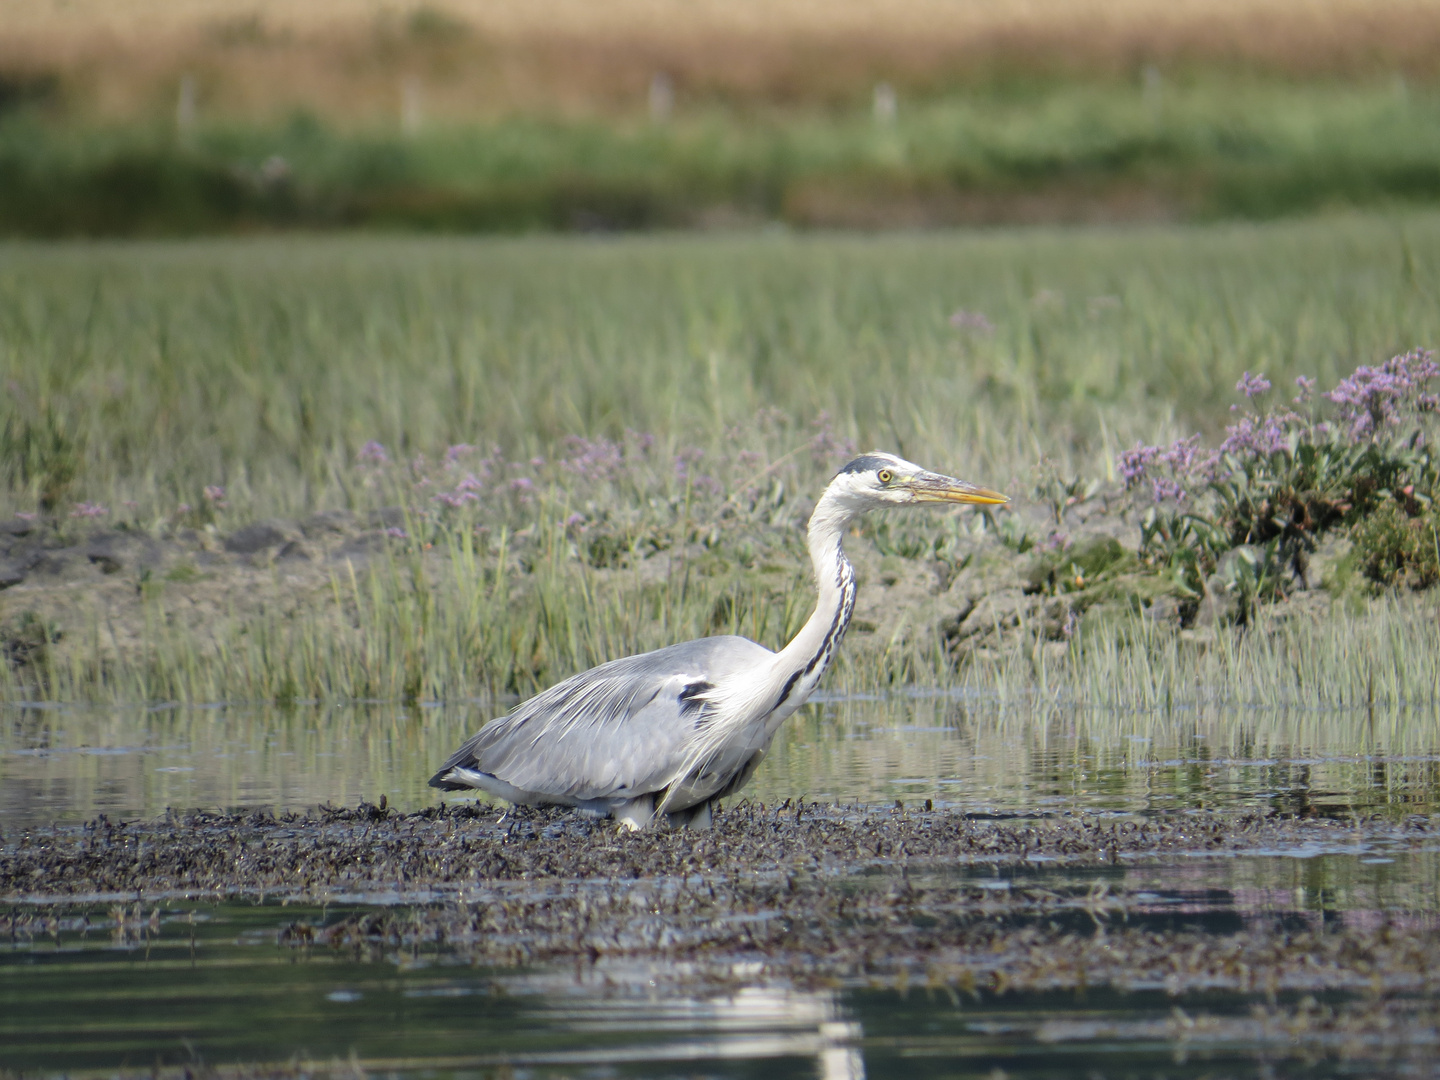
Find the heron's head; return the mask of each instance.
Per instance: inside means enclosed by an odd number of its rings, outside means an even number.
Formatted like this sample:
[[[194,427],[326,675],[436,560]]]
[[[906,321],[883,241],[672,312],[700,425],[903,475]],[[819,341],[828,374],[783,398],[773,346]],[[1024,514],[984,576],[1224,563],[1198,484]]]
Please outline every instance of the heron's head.
[[[1007,497],[990,489],[927,470],[898,456],[876,450],[852,460],[839,471],[829,489],[854,513],[894,506],[949,503],[992,505],[1007,503]]]

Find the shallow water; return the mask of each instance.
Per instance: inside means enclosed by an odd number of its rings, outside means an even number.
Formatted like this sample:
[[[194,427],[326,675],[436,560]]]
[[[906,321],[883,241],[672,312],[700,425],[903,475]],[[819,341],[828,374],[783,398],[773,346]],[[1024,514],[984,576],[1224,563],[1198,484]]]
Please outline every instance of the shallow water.
[[[1000,709],[982,702],[931,696],[897,696],[881,700],[851,699],[814,702],[790,721],[744,795],[768,803],[802,795],[813,801],[878,804],[927,800],[971,813],[1019,814],[1077,812],[1147,814],[1198,808],[1275,810],[1304,814],[1430,813],[1440,795],[1440,718],[1420,713],[1265,712],[1240,708],[1120,715],[1063,710]],[[243,707],[118,709],[0,708],[0,832],[22,826],[87,820],[100,813],[121,818],[157,815],[169,807],[269,807],[279,811],[380,799],[404,811],[432,804],[439,796],[425,781],[454,748],[503,706],[376,705],[280,710]]]
[[[775,981],[753,962],[736,967],[726,985],[686,985],[683,972],[609,961],[579,969],[488,970],[424,947],[369,952],[281,946],[281,929],[297,920],[329,925],[358,909],[178,900],[129,911],[111,901],[49,907],[49,931],[0,945],[0,1067],[39,1074],[203,1063],[353,1061],[364,1071],[415,1076],[679,1076],[1012,1076],[1433,1075],[1434,1015],[1412,1020],[1400,1000],[1384,1052],[1356,1054],[1319,1038],[1296,1055],[1288,1025],[1297,1011],[1350,1008],[1351,1000],[1188,993],[1176,998],[1160,987],[1024,993],[865,985],[803,986]],[[749,798],[891,805],[896,799],[1006,818],[1080,813],[1166,817],[1202,809],[1399,820],[1440,810],[1440,741],[1433,716],[1220,710],[1122,716],[1055,710],[1000,710],[981,701],[899,696],[883,700],[819,701],[794,719],[751,786]],[[167,807],[268,807],[280,810],[380,799],[403,811],[437,801],[425,778],[491,712],[487,708],[369,706],[344,709],[13,709],[0,713],[0,831],[9,838],[40,825],[159,815]],[[1003,892],[1019,883],[1058,889],[1125,888],[1135,926],[1226,933],[1255,923],[1317,927],[1440,926],[1440,853],[1399,843],[1285,848],[1110,868],[933,868]]]
[[[1084,1057],[1114,1057],[1114,1042],[1123,1040],[1131,1067],[1151,1064],[1175,1076],[1176,1055],[1164,1030],[1175,1004],[1161,992],[1028,995],[1019,1000],[983,993],[959,999],[929,992],[809,990],[761,984],[697,996],[646,987],[645,971],[506,973],[450,966],[423,956],[374,961],[324,954],[300,958],[275,946],[276,923],[341,916],[346,910],[220,905],[169,911],[155,928],[136,939],[102,926],[84,935],[71,925],[41,945],[0,955],[0,1038],[6,1066],[16,1071],[81,1070],[164,1062],[358,1059],[375,1071],[451,1073],[510,1062],[535,1075],[740,1075],[845,1077],[952,1074],[962,1060],[972,1069],[1004,1061],[1009,1075],[1048,1076]],[[1243,1002],[1215,995],[1212,1009],[1244,1013]],[[1220,1057],[1243,1058],[1244,1048],[1220,1048]]]
[[[421,947],[372,952],[288,948],[278,944],[282,928],[296,921],[332,923],[363,908],[179,903],[133,914],[96,907],[59,916],[48,934],[0,950],[0,1065],[17,1073],[50,1075],[250,1062],[297,1063],[300,1072],[338,1063],[344,1072],[406,1076],[752,1076],[841,1078],[1003,1076],[1351,1076],[1430,1075],[1423,1057],[1433,1039],[1407,1039],[1391,1025],[1389,1054],[1357,1061],[1328,1053],[1323,1035],[1294,1053],[1294,1016],[1343,1008],[1356,995],[1278,995],[1261,1007],[1253,996],[1219,992],[1172,995],[1160,987],[1016,993],[925,988],[801,987],[766,980],[758,964],[738,965],[732,986],[686,988],[650,965],[605,963],[580,969],[497,970],[474,967]],[[1195,890],[1188,883],[1153,893],[1152,922],[1229,930],[1238,919],[1281,916],[1323,922],[1329,900],[1301,889]]]

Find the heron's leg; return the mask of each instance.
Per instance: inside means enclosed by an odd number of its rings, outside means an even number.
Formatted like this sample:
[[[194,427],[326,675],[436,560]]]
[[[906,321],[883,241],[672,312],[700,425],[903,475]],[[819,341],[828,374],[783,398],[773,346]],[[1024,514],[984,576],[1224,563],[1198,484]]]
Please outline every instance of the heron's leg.
[[[615,805],[610,814],[623,825],[632,831],[642,831],[652,825],[655,815],[653,795],[646,795],[639,798]]]
[[[712,805],[711,801],[707,801],[692,810],[690,817],[685,827],[692,830],[709,830],[712,825]]]
[[[707,830],[711,827],[712,819],[711,802],[708,801],[697,806],[666,815],[671,829]]]

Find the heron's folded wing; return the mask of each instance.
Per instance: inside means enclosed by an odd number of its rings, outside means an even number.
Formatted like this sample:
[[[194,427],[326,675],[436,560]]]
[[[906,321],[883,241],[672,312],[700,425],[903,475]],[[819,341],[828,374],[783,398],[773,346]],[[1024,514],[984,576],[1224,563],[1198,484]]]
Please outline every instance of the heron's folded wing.
[[[487,725],[442,766],[432,783],[442,782],[451,769],[459,768],[489,774],[522,791],[579,800],[634,797],[666,787],[686,760],[687,747],[698,728],[709,722],[704,696],[717,679],[734,677],[770,658],[769,651],[741,637],[716,637],[615,661],[566,679]]]

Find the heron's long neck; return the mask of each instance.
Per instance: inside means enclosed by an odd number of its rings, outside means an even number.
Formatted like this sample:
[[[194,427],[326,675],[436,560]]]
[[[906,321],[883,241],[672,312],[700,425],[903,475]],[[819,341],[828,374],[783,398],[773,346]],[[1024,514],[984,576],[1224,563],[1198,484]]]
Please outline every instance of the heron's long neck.
[[[818,503],[809,523],[807,537],[818,590],[817,605],[811,617],[791,642],[777,654],[772,671],[779,686],[774,709],[788,703],[798,707],[815,688],[837,651],[850,621],[856,598],[855,573],[841,546],[842,535],[855,515],[827,491]]]

